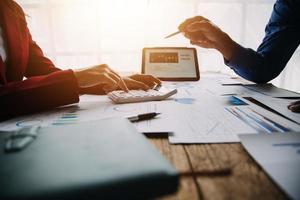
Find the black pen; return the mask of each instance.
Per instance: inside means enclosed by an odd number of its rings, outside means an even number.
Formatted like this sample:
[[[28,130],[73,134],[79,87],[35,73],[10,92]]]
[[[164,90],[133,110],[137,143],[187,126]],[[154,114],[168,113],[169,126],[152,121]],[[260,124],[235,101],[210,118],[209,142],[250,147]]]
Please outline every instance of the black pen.
[[[132,122],[138,122],[140,121],[152,119],[161,114],[162,113],[151,112],[153,113],[148,113],[137,115],[138,116],[128,117],[127,119]]]

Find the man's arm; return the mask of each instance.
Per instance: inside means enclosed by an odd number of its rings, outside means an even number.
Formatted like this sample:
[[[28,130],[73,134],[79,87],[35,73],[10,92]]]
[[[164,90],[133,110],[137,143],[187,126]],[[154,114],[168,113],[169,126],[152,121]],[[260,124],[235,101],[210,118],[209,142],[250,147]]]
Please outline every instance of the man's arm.
[[[258,47],[257,52],[251,49],[247,49],[237,45],[235,52],[230,60],[226,64],[232,68],[239,75],[247,79],[257,83],[266,83],[278,76],[285,67],[288,62],[299,45],[300,41],[299,3],[296,3],[292,1],[288,1],[278,0],[274,6],[273,13],[265,30],[266,34],[261,45]]]
[[[269,81],[278,76],[285,66],[300,43],[300,22],[300,2],[296,0],[278,0],[275,5],[269,22],[266,28],[266,35],[257,51],[245,48],[233,41],[228,35],[207,19],[200,16],[188,19],[179,26],[179,30],[184,33],[187,38],[191,40],[191,43],[206,48],[212,48],[218,50],[223,55],[226,64],[232,68],[239,75],[251,81],[258,83],[264,83]]]

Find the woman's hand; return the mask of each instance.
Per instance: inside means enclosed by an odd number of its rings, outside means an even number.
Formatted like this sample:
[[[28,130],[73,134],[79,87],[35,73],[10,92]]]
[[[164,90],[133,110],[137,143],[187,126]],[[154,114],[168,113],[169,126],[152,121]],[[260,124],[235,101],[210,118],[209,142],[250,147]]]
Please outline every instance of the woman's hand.
[[[129,77],[125,78],[124,79],[124,80],[129,89],[140,89],[147,90],[151,88],[152,88],[157,85],[161,85],[161,81],[160,80],[156,78],[151,75],[136,74]]]
[[[127,86],[130,90],[137,90],[141,89],[146,91],[152,88],[157,85],[161,85],[161,81],[160,80],[156,78],[151,75],[136,74],[131,76],[123,78],[123,79]]]
[[[103,91],[106,93],[110,92],[119,88],[127,92],[129,91],[129,90],[124,81],[120,76],[106,65],[102,65],[95,66],[88,68],[74,71],[75,77],[77,78],[78,84],[82,91],[87,90],[89,90],[89,88],[100,88],[96,86],[100,85]]]
[[[230,60],[232,57],[238,45],[237,43],[236,43],[224,32],[210,21],[207,19],[201,16],[197,16],[192,18],[191,18],[184,21],[178,28],[184,35],[184,36],[190,40],[191,44],[201,46],[199,47],[208,48],[212,48],[217,50],[221,52],[223,55],[225,59]]]
[[[150,75],[142,75],[138,74],[127,77],[122,77],[111,69],[106,65],[101,65],[83,69],[74,71],[75,77],[76,77],[82,94],[106,94],[112,91],[117,90],[123,90],[127,92],[130,90],[137,90],[141,89],[143,90],[147,90],[151,88],[156,85],[160,85],[161,84],[160,80]]]
[[[288,109],[292,111],[293,112],[295,112],[300,113],[300,101],[296,101],[292,103],[288,106]]]

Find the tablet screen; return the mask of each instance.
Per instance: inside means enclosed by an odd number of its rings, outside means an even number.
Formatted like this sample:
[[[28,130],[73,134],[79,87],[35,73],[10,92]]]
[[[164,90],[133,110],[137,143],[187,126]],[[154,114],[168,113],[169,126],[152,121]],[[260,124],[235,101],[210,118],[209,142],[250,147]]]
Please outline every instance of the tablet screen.
[[[196,49],[192,48],[145,48],[143,51],[143,68],[142,73],[149,74],[162,79],[163,80],[199,80],[199,71],[197,57]]]

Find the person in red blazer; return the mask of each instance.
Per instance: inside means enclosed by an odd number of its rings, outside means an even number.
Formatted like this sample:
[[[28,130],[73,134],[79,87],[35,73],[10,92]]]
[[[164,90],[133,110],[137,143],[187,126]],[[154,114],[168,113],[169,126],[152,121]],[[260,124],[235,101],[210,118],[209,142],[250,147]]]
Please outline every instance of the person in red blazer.
[[[0,0],[0,26],[2,34],[0,36],[4,42],[2,46],[6,53],[6,57],[5,61],[0,57],[0,119],[5,119],[14,116],[48,109],[69,104],[78,103],[80,94],[94,93],[103,94],[118,89],[122,89],[126,91],[130,89],[142,89],[147,90],[155,84],[160,84],[159,80],[151,76],[143,75],[136,75],[125,78],[121,77],[106,65],[101,65],[75,71],[71,70],[61,70],[55,67],[51,60],[45,57],[40,47],[33,41],[26,22],[25,15],[21,7],[17,3],[12,0]]]

